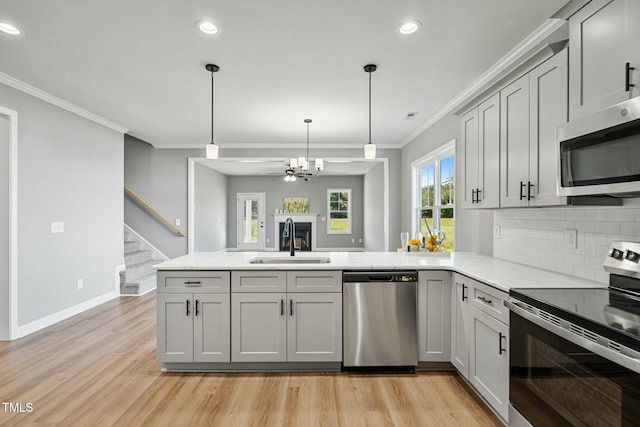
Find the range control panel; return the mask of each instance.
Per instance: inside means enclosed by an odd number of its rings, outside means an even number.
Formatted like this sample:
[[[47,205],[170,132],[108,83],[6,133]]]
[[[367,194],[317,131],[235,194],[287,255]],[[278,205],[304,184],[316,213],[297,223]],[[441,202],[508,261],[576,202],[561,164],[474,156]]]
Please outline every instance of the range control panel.
[[[610,247],[608,254],[604,261],[604,269],[608,272],[621,275],[640,278],[640,242],[613,242]]]

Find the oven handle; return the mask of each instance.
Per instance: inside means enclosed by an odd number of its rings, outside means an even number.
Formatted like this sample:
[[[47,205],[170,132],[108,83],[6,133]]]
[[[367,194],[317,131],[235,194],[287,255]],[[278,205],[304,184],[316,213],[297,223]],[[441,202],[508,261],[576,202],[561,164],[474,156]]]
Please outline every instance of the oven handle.
[[[609,348],[578,335],[564,328],[548,322],[538,317],[534,314],[521,307],[521,302],[511,298],[504,301],[504,305],[513,313],[538,326],[570,342],[594,353],[613,362],[625,367],[637,373],[640,373],[640,359],[620,353]],[[637,354],[640,358],[640,353]],[[630,351],[635,353],[632,349]]]

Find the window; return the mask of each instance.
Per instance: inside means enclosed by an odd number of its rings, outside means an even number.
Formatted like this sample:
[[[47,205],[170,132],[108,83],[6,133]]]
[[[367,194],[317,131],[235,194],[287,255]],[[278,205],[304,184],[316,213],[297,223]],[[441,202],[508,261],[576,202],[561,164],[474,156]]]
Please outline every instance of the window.
[[[327,224],[327,234],[351,234],[351,189],[328,189],[327,192],[328,196],[327,207],[328,211],[327,215],[328,219]]]
[[[414,200],[413,205],[413,233],[420,231],[424,237],[428,234],[427,225],[433,231],[443,232],[445,239],[441,246],[443,250],[452,251],[454,247],[454,185],[455,167],[454,140],[439,149],[412,163],[412,167],[414,176],[413,185]]]

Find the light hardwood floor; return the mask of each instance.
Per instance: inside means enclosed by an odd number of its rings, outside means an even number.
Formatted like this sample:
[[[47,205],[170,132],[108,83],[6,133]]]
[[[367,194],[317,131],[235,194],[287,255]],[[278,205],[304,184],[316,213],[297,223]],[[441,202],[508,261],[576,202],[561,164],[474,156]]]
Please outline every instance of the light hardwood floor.
[[[0,425],[26,425],[33,424],[87,426],[117,425],[128,426],[148,425],[153,426],[209,425],[222,426],[421,426],[501,426],[498,420],[454,373],[382,374],[315,373],[275,374],[169,374],[160,372],[160,365],[155,359],[155,291],[142,297],[122,297],[15,342],[0,342],[0,401],[33,405],[33,411],[24,413],[5,412],[6,405],[0,406]]]

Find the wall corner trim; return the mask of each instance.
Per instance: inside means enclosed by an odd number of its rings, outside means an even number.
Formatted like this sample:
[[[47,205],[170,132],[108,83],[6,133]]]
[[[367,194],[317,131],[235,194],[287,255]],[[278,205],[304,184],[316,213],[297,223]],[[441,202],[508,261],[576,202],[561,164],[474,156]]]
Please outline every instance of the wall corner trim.
[[[21,326],[18,326],[18,331],[17,338],[21,338],[76,315],[105,303],[113,299],[120,297],[120,292],[114,290],[107,293],[71,307],[36,320]]]
[[[567,24],[566,20],[554,18],[547,19],[547,20],[480,76],[451,100],[442,108],[400,142],[399,147],[404,147],[432,126],[439,120],[456,109],[463,106],[465,102],[470,101],[473,94],[479,94],[478,92],[486,88],[486,86],[508,70],[513,70],[515,65],[527,59],[527,56],[536,46],[563,26]]]
[[[113,130],[122,134],[128,133],[129,129],[108,120],[89,111],[68,102],[49,93],[4,73],[0,73],[0,82],[8,86],[37,98],[58,107]]]

